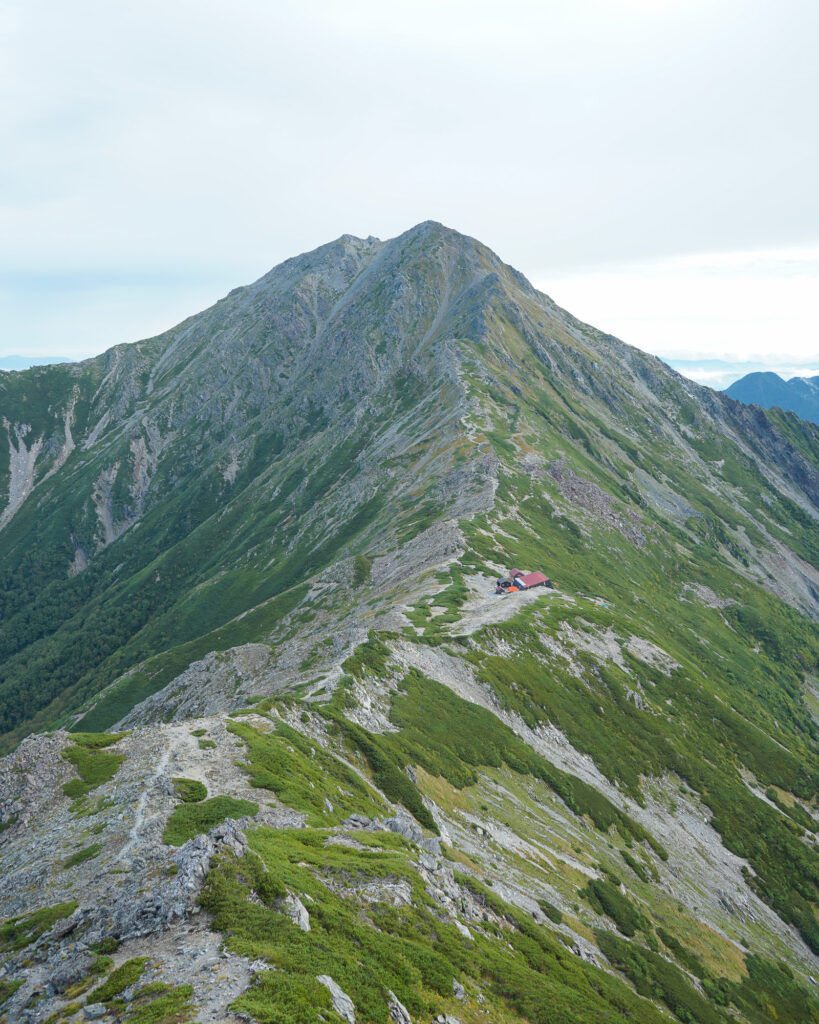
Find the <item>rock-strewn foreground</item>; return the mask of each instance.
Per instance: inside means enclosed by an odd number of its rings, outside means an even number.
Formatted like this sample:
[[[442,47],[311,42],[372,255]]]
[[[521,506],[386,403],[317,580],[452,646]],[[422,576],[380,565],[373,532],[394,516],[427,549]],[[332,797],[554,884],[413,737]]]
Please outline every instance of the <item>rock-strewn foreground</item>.
[[[79,363],[0,375],[0,415],[9,439],[0,470],[0,916],[0,1020],[63,1021],[443,1022],[652,1021],[817,1021],[816,711],[819,674],[819,430],[785,413],[748,408],[683,379],[659,362],[575,320],[479,243],[429,223],[390,242],[345,238],[288,262],[164,335]],[[512,567],[544,570],[557,586],[497,597],[493,581]]]

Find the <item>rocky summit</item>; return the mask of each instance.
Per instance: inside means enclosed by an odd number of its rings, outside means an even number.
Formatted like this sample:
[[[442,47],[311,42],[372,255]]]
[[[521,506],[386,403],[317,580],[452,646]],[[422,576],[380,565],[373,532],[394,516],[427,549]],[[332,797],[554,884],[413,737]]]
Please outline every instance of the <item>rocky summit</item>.
[[[563,1022],[818,1022],[817,716],[819,703],[819,427],[780,409],[749,407],[684,379],[661,362],[573,318],[480,243],[432,222],[389,241],[345,237],[287,262],[162,335],[82,361],[0,374],[0,1022],[171,1024],[243,1020],[281,1024],[557,1024]]]

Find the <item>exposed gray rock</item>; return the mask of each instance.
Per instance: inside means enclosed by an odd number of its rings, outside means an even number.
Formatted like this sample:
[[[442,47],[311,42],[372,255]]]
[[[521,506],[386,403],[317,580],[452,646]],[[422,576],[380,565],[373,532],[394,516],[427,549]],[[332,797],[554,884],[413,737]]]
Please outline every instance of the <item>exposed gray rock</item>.
[[[592,481],[576,474],[564,460],[558,460],[549,465],[549,473],[556,482],[562,494],[575,509],[581,508],[593,518],[610,528],[616,529],[638,547],[643,547],[646,542],[646,536],[640,528],[641,518],[635,510],[630,508],[619,510],[611,496]]]
[[[222,848],[240,858],[247,852],[247,840],[237,821],[228,819],[204,835],[198,835],[181,846],[175,857],[177,873],[141,899],[121,899],[112,907],[99,907],[93,916],[93,923],[105,934],[110,934],[121,940],[160,931],[174,921],[184,919],[196,909],[198,896],[214,855]]]
[[[25,438],[31,431],[31,425],[21,423],[11,424],[4,415],[2,422],[8,433],[9,455],[9,463],[8,498],[6,507],[0,515],[0,529],[7,523],[26,499],[35,486],[35,465],[43,446],[43,436],[31,440],[31,447],[27,448]]]
[[[385,828],[396,833],[401,835],[409,841],[415,843],[419,843],[424,837],[423,831],[411,817],[405,813],[399,813],[395,817],[387,819],[383,823]]]
[[[354,1005],[351,999],[338,985],[331,976],[327,975],[317,976],[317,981],[326,987],[329,991],[331,995],[333,1009],[350,1024],[355,1024],[355,1010]]]
[[[703,584],[697,583],[685,583],[682,588],[682,599],[687,599],[685,594],[690,593],[697,599],[707,606],[713,608],[722,609],[736,605],[738,603],[733,599],[720,597],[709,587]]]
[[[636,690],[626,688],[626,698],[633,703],[637,710],[644,711],[648,711],[649,708],[640,692]]]
[[[292,922],[305,933],[310,931],[310,923],[309,914],[306,908],[300,899],[296,896],[290,894],[284,898],[285,911]]]
[[[221,845],[230,850],[237,857],[243,857],[247,851],[247,839],[238,822],[232,819],[227,819],[208,833],[215,846]]]
[[[77,910],[68,917],[57,921],[53,926],[49,934],[50,941],[59,941],[76,929],[83,919],[83,915],[81,911]]]
[[[13,753],[4,758],[0,779],[0,817],[5,823],[13,819],[13,823],[0,834],[0,844],[6,844],[18,830],[22,830],[29,822],[39,820],[50,811],[55,789],[70,778],[72,771],[68,762],[58,756],[69,743],[69,736],[64,732],[58,731],[51,735],[33,735],[25,738]]]
[[[439,861],[429,853],[422,852],[418,859],[419,866],[430,872],[435,872],[439,866]]]
[[[581,959],[595,966],[599,966],[599,963],[597,959],[590,949],[576,942],[572,948],[572,952]]]
[[[385,878],[370,878],[352,879],[346,884],[338,880],[324,879],[325,884],[333,891],[345,898],[354,898],[376,903],[386,903],[396,907],[412,905],[413,899],[412,886],[406,878],[392,876]]]
[[[453,978],[453,994],[455,998],[461,1001],[465,999],[465,990],[463,986],[457,979]]]
[[[417,844],[421,849],[426,851],[435,856],[440,857],[441,853],[441,841],[438,837],[434,836],[432,837],[423,837],[417,841]]]
[[[388,990],[389,1002],[388,1006],[390,1017],[394,1024],[412,1024],[411,1018],[407,1010],[391,990]]]
[[[342,822],[342,827],[349,829],[367,829],[371,827],[372,823],[371,819],[362,814],[354,813]]]
[[[107,1008],[104,1003],[95,1003],[91,1004],[87,1004],[83,1009],[83,1014],[86,1020],[98,1020],[104,1017],[107,1012]]]
[[[50,983],[54,993],[61,993],[87,976],[94,959],[86,951],[78,954],[69,956],[66,962],[56,968],[51,974]]]
[[[200,659],[191,663],[182,673],[124,717],[116,728],[123,730],[151,721],[160,722],[178,721],[232,711],[245,706],[250,686],[255,690],[262,688],[261,681],[273,672],[274,661],[269,646],[248,642],[233,648],[226,652],[210,652]]]

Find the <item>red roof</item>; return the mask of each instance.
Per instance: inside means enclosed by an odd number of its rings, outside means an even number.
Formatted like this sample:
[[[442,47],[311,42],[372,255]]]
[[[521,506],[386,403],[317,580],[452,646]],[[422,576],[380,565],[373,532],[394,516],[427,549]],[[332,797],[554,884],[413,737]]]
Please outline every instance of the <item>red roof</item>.
[[[514,568],[510,570],[509,574],[512,579],[523,576],[524,575],[522,571]]]
[[[518,581],[526,587],[530,587],[539,584],[547,583],[547,577],[542,573],[538,571],[521,576]]]

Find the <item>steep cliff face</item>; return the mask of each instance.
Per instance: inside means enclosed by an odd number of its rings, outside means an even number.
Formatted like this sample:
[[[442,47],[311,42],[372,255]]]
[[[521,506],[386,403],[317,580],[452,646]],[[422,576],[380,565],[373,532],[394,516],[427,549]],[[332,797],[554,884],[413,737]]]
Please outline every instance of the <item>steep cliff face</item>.
[[[0,720],[6,751],[31,732],[56,726],[81,732],[28,739],[4,762],[1,914],[24,916],[4,929],[9,977],[24,979],[9,1005],[21,1013],[58,962],[75,961],[76,980],[48,992],[42,1009],[69,1017],[73,989],[93,1003],[94,971],[109,976],[96,1000],[122,1020],[148,1003],[151,981],[193,986],[166,994],[170,1013],[192,1000],[202,1019],[222,1019],[230,1002],[259,1021],[354,1013],[357,1020],[504,1019],[654,1020],[669,1010],[683,1020],[817,1020],[805,977],[816,970],[816,679],[819,674],[819,432],[790,415],[747,407],[684,379],[653,358],[574,319],[478,242],[428,222],[389,242],[347,237],[289,261],[163,335],[81,363],[0,376],[8,459],[0,462]],[[559,588],[495,596],[495,579],[513,566],[546,571]],[[119,1004],[112,968],[133,973],[132,1008]],[[210,985],[220,933],[229,951],[230,977]],[[91,945],[120,943],[113,964],[93,964]],[[150,975],[132,964],[157,942],[162,952]],[[190,955],[176,948],[190,928]]]

